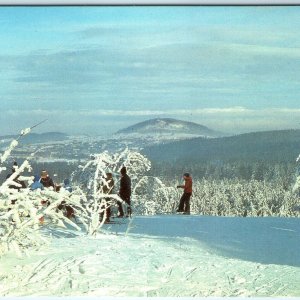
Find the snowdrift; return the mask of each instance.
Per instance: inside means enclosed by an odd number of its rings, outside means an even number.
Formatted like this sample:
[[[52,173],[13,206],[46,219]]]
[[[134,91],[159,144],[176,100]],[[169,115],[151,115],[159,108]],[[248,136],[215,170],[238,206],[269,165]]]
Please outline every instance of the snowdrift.
[[[96,237],[85,235],[79,232],[63,229],[43,228],[43,235],[52,235],[51,245],[44,245],[40,251],[32,250],[29,257],[18,258],[12,254],[8,254],[0,259],[0,296],[7,296],[122,296],[201,296],[300,296],[300,260],[298,251],[300,244],[300,233],[297,219],[289,218],[240,218],[169,215],[159,216],[136,216],[132,219],[115,219],[115,224],[105,224]]]

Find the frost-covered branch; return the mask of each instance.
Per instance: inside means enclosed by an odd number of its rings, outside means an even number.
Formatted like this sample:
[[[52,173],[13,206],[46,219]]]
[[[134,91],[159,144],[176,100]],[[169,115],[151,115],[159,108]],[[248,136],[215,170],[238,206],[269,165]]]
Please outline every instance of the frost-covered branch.
[[[32,181],[32,176],[23,176],[22,173],[26,170],[31,172],[31,166],[28,160],[25,160],[20,167],[15,166],[12,174],[0,187],[0,255],[8,251],[12,250],[18,253],[19,255],[29,247],[37,247],[46,241],[40,233],[39,227],[43,222],[45,218],[50,223],[62,226],[67,223],[80,230],[80,228],[63,215],[58,209],[58,205],[62,202],[70,201],[75,203],[78,199],[74,199],[65,193],[58,193],[52,190],[38,191],[32,191],[28,188],[22,187],[19,180],[26,180],[30,184]],[[1,164],[7,160],[13,150],[18,144],[18,139],[29,133],[31,129],[39,125],[40,123],[30,128],[22,130],[17,140],[12,141],[8,148],[4,152],[0,159]],[[1,171],[6,168],[0,166]],[[51,203],[47,208],[46,203]]]

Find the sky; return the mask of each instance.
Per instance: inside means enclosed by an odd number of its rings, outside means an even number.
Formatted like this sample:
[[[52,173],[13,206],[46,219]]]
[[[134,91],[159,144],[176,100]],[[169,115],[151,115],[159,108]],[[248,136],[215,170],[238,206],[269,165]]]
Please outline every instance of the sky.
[[[300,50],[300,6],[148,6],[39,6],[17,7],[0,7],[0,90],[1,108],[0,121],[1,135],[14,134],[47,118],[34,132],[58,131],[74,134],[86,134],[97,135],[110,134],[120,129],[151,118],[169,117],[196,122],[216,130],[232,133],[293,128],[300,129]]]

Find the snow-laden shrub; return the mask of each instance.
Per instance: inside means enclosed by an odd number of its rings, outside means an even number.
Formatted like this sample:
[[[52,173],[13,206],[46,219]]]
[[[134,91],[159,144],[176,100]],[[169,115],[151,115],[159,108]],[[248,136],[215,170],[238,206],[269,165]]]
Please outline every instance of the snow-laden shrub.
[[[96,233],[98,229],[102,226],[106,218],[106,208],[116,205],[117,201],[120,201],[124,206],[128,205],[118,196],[118,188],[120,177],[120,170],[124,165],[127,169],[127,174],[131,177],[132,191],[133,191],[131,199],[134,204],[132,209],[135,209],[136,200],[136,196],[134,192],[135,186],[139,184],[145,173],[151,169],[151,163],[146,157],[135,151],[130,150],[127,148],[120,152],[112,154],[106,151],[99,154],[95,154],[91,155],[91,159],[83,166],[79,166],[79,170],[72,175],[72,181],[78,185],[82,193],[81,196],[81,201],[82,205],[85,209],[81,211],[77,211],[78,216],[86,226],[87,231],[91,234]],[[109,185],[106,178],[106,173],[112,173],[114,182],[114,187],[109,195],[104,192]],[[99,223],[99,215],[103,215],[102,222]]]
[[[135,186],[133,190],[133,202],[134,210],[137,214],[142,215],[149,215],[160,214],[168,212],[173,212],[175,209],[174,205],[176,204],[175,200],[177,197],[177,189],[170,187],[166,186],[159,178],[150,176],[143,176],[138,182]]]
[[[14,171],[9,178],[5,180],[0,187],[0,255],[10,250],[12,250],[20,254],[29,247],[37,247],[46,241],[40,233],[39,226],[45,222],[62,226],[67,223],[80,230],[80,228],[65,216],[61,210],[58,210],[58,206],[63,202],[70,203],[78,205],[80,199],[76,196],[72,195],[63,189],[58,193],[51,188],[50,189],[31,191],[30,188],[20,188],[22,187],[18,180],[27,181],[28,187],[33,181],[33,176],[21,176],[24,171],[31,171],[31,167],[29,161],[25,160],[20,167],[15,166]],[[18,140],[13,140],[9,146],[0,157],[0,172],[6,169],[3,165],[7,160],[14,149],[18,144]],[[28,128],[21,131],[19,138],[29,133],[31,128]]]
[[[297,169],[295,182],[293,186],[293,192],[299,195],[300,197],[300,164],[299,166],[300,160],[300,154],[296,160],[297,165]]]
[[[36,247],[45,242],[45,238],[43,238],[40,232],[40,226],[44,224],[51,225],[51,224],[63,227],[68,224],[79,230],[81,229],[72,221],[65,216],[61,210],[58,210],[58,206],[64,201],[68,203],[72,203],[76,204],[79,201],[67,191],[63,190],[58,193],[51,189],[40,190],[32,191],[28,188],[19,191],[14,189],[1,190],[0,219],[1,228],[0,233],[0,253],[3,253],[10,249],[12,249],[20,253],[30,247]]]

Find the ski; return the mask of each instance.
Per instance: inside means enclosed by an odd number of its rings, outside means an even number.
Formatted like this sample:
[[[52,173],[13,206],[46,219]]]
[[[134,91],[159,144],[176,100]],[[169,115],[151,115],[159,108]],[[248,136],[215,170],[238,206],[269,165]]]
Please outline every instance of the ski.
[[[177,212],[174,214],[179,215],[190,215],[190,213],[182,212]]]

